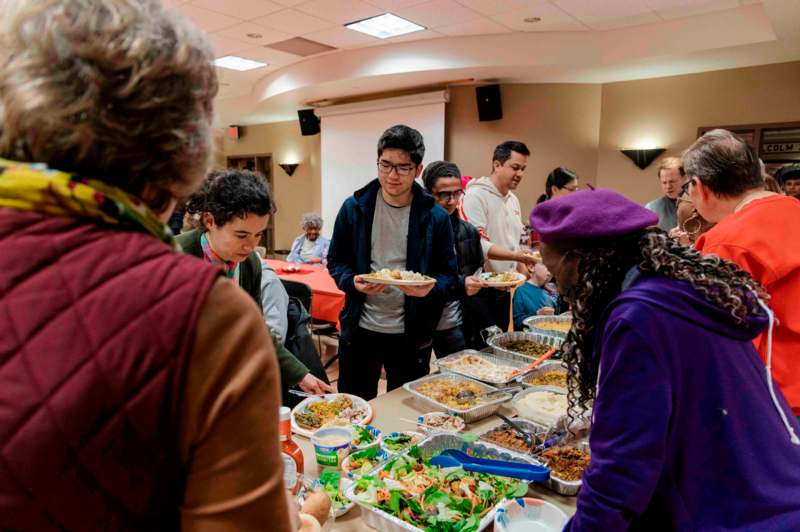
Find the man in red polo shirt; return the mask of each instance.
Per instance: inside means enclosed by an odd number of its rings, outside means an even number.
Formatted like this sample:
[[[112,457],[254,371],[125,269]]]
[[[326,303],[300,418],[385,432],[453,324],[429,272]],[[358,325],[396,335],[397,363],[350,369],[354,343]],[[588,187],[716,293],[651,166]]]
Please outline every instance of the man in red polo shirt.
[[[698,238],[695,245],[703,254],[713,254],[732,261],[751,274],[771,295],[769,303],[776,317],[772,346],[772,374],[796,416],[800,416],[800,241],[797,237],[800,220],[800,200],[765,190],[758,158],[751,146],[728,131],[717,129],[708,132],[687,149],[683,156],[684,169],[690,181],[689,192],[699,215],[717,225]],[[765,332],[755,340],[756,347],[764,360],[768,360],[768,338]]]

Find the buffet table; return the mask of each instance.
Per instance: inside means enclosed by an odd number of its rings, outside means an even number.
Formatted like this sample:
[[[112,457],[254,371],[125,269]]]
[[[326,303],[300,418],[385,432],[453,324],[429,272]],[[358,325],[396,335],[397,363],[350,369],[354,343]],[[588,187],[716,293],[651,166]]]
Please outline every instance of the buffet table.
[[[430,410],[401,387],[370,401],[375,416],[370,424],[378,428],[384,433],[407,430],[416,430],[416,425],[400,420],[400,418],[415,420],[420,415]],[[575,514],[576,499],[572,497],[564,497],[533,483],[528,495],[543,499],[556,505],[569,515]],[[357,505],[344,516],[337,519],[332,530],[336,532],[360,532],[373,531],[361,520],[361,508]],[[318,471],[313,446],[308,438],[293,434],[294,439],[303,451],[305,466],[305,476],[318,478]],[[468,425],[467,430],[479,434],[494,426],[503,424],[497,417],[492,416]],[[510,416],[514,413],[506,406],[502,406],[500,413]]]

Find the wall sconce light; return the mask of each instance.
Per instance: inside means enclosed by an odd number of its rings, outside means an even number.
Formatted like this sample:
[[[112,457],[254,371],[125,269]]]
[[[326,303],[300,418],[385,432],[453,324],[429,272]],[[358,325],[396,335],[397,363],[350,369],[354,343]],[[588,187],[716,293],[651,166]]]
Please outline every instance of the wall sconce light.
[[[282,163],[278,165],[284,170],[287,175],[291,177],[295,171],[299,164],[292,164]]]
[[[666,150],[662,148],[655,148],[651,149],[641,149],[619,150],[627,157],[638,167],[642,170],[646,168],[661,154]]]

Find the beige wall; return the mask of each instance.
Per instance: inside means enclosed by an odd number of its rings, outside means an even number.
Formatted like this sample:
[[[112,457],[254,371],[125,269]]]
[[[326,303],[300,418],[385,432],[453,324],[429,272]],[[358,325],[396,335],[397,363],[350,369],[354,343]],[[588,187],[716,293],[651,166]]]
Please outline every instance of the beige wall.
[[[618,150],[625,148],[638,147],[637,143],[650,140],[657,147],[668,148],[662,157],[680,154],[696,137],[697,128],[705,126],[794,121],[800,120],[800,62],[773,65],[654,79],[606,84],[602,86],[602,109],[597,177],[598,185],[615,189],[642,203],[658,197],[661,193],[655,173],[658,166],[658,159],[643,172]]]
[[[321,209],[320,135],[302,137],[298,121],[292,121],[250,126],[246,126],[244,136],[237,141],[225,137],[223,148],[225,156],[246,155],[272,155],[273,192],[278,208],[274,223],[275,227],[275,249],[288,249],[296,236],[302,232],[299,226],[303,212],[317,212]],[[293,176],[289,177],[278,165],[285,162],[300,163]]]
[[[558,166],[565,166],[576,172],[584,181],[594,183],[597,166],[597,151],[600,121],[601,86],[584,84],[551,84],[531,85],[514,84],[501,86],[503,120],[482,123],[478,119],[474,87],[459,87],[451,89],[451,99],[446,108],[446,126],[445,157],[459,166],[463,174],[478,177],[491,172],[491,159],[494,146],[506,140],[520,140],[526,143],[532,152],[525,176],[517,191],[525,218],[543,189],[548,172]]]
[[[543,191],[546,176],[554,167],[563,165],[575,171],[583,181],[618,190],[643,203],[658,196],[660,191],[655,174],[658,161],[642,172],[618,150],[646,142],[668,149],[662,156],[677,155],[695,139],[697,127],[767,122],[800,121],[800,62],[601,85],[577,84],[514,84],[501,86],[504,119],[492,122],[478,122],[474,87],[451,88],[451,101],[446,107],[445,157],[458,164],[464,174],[476,177],[489,173],[492,149],[500,142],[510,139],[523,140],[533,151],[525,177],[517,191],[525,214]],[[297,121],[247,127],[245,136],[238,141],[224,139],[223,150],[226,155],[272,154],[274,191],[279,210],[275,220],[276,247],[287,249],[298,232],[302,213],[321,209],[320,136],[301,137]],[[291,179],[276,164],[296,156],[301,164]]]

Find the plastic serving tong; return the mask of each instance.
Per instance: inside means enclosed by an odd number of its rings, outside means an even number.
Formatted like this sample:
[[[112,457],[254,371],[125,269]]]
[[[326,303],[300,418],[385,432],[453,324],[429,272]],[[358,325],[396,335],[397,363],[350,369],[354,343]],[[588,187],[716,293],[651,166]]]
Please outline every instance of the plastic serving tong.
[[[476,458],[458,450],[452,449],[447,449],[431,459],[431,464],[442,467],[462,467],[467,471],[491,474],[499,476],[509,477],[527,481],[544,481],[550,478],[550,469],[545,466],[506,461]]]

